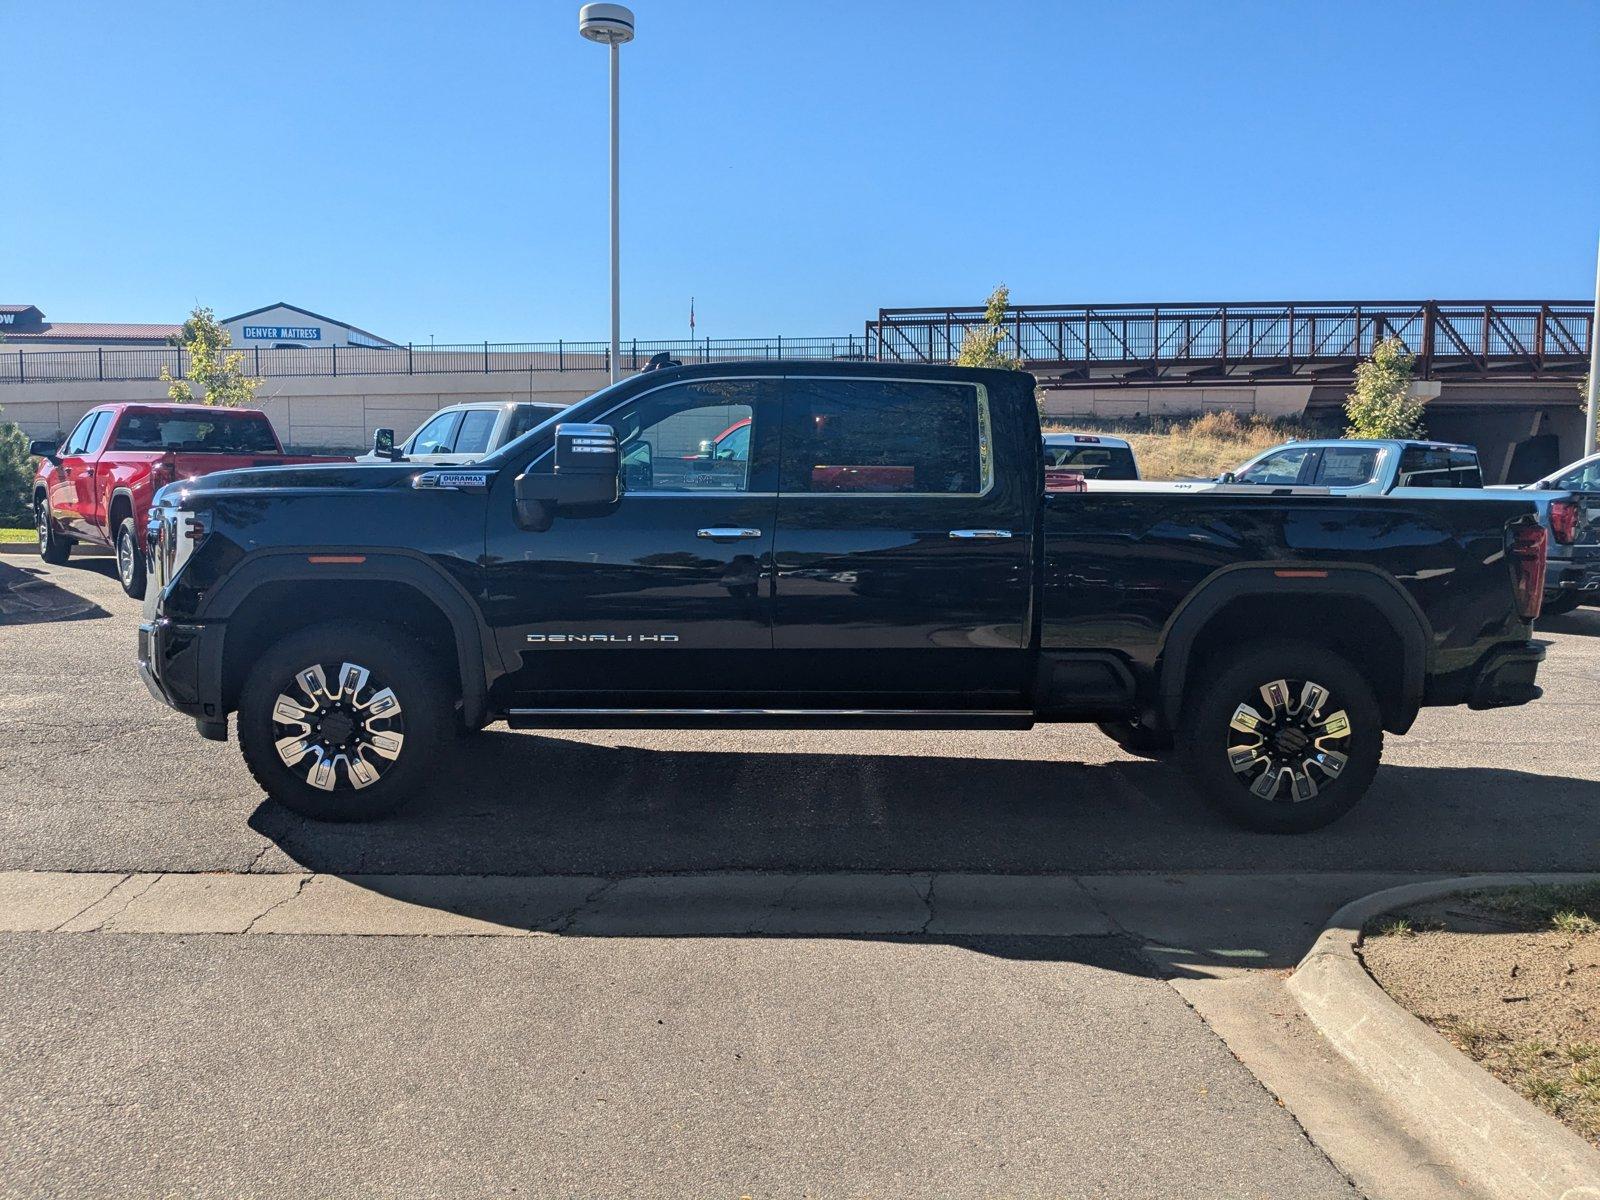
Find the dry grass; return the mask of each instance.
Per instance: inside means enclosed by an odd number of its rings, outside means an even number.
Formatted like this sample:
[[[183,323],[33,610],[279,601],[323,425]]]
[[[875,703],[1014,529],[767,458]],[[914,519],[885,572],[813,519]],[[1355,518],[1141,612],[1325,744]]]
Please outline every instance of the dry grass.
[[[1159,418],[1120,422],[1086,418],[1051,418],[1045,431],[1102,432],[1127,439],[1132,447],[1144,479],[1213,478],[1224,470],[1232,470],[1260,452],[1291,439],[1328,436],[1326,432],[1297,421],[1268,419],[1252,415],[1241,416],[1231,411],[1213,411],[1194,418],[1175,420]]]

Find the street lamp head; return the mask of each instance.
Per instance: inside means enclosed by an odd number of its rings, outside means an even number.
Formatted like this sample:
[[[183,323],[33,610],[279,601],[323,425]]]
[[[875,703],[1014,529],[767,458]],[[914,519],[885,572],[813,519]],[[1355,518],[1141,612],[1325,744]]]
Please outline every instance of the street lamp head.
[[[579,17],[579,32],[584,38],[601,44],[618,45],[631,41],[634,36],[634,13],[624,5],[612,3],[589,3],[581,7]]]

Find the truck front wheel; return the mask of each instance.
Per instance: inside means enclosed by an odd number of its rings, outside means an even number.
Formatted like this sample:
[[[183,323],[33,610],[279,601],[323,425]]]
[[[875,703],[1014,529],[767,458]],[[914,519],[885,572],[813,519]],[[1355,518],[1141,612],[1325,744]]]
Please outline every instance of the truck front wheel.
[[[1368,789],[1380,760],[1383,735],[1379,705],[1366,679],[1346,661],[1326,648],[1309,643],[1284,641],[1227,651],[1209,661],[1210,678],[1199,680],[1186,703],[1180,743],[1190,775],[1208,801],[1245,827],[1265,832],[1297,834],[1326,826],[1349,810]]]
[[[252,775],[269,796],[296,813],[316,820],[357,821],[388,815],[413,797],[448,745],[455,692],[425,648],[402,628],[369,623],[328,623],[290,635],[269,648],[250,671],[241,694],[237,720],[241,748]]]
[[[35,515],[40,557],[46,564],[61,565],[67,562],[70,556],[72,544],[70,540],[58,533],[50,516],[48,501],[42,496],[35,499]]]

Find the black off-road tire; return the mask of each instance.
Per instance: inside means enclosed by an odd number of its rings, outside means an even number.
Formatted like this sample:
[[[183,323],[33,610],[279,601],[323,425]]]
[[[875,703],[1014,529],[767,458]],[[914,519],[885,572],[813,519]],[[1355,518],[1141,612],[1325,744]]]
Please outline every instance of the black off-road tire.
[[[1152,728],[1132,719],[1098,722],[1096,727],[1126,752],[1137,757],[1150,758],[1161,758],[1174,748],[1175,741],[1173,735],[1166,731]]]
[[[1544,597],[1541,608],[1541,616],[1560,616],[1576,610],[1583,603],[1583,594],[1574,590],[1547,592]]]
[[[1227,649],[1202,668],[1206,676],[1192,681],[1185,699],[1179,746],[1189,776],[1208,802],[1248,829],[1274,833],[1301,833],[1324,827],[1346,813],[1368,791],[1380,761],[1383,738],[1380,707],[1366,679],[1348,661],[1326,648],[1305,642],[1275,641]],[[1236,771],[1229,758],[1230,741],[1248,742],[1259,735],[1235,731],[1233,721],[1242,704],[1251,704],[1264,715],[1269,711],[1260,690],[1276,681],[1288,681],[1295,700],[1302,696],[1304,683],[1311,680],[1327,690],[1329,700],[1318,710],[1324,719],[1341,711],[1347,715],[1349,731],[1347,739],[1321,739],[1344,756],[1343,768],[1331,779],[1316,765],[1299,771],[1317,785],[1314,796],[1293,799],[1293,776],[1278,775],[1278,797],[1269,799],[1251,791],[1252,778]],[[1304,763],[1303,748],[1288,752],[1289,762]],[[1309,716],[1306,725],[1326,729]],[[1312,739],[1309,747],[1314,754],[1321,741]],[[1285,715],[1284,724],[1294,724],[1296,719]],[[1271,771],[1265,764],[1256,774]]]
[[[72,542],[56,530],[48,514],[48,501],[42,498],[37,498],[34,504],[40,556],[45,563],[53,565],[61,565],[67,562],[71,554]]]
[[[114,548],[116,557],[119,582],[127,595],[136,600],[142,600],[145,594],[147,579],[145,558],[133,517],[127,516],[118,523]]]
[[[266,793],[283,806],[310,819],[339,822],[368,820],[392,813],[413,798],[434,772],[452,745],[456,688],[430,652],[414,635],[399,627],[377,623],[341,621],[315,626],[287,636],[267,650],[251,670],[241,694],[237,725],[241,749],[250,772]],[[392,761],[367,752],[364,760],[379,772],[377,781],[355,788],[349,768],[333,768],[334,786],[330,791],[311,785],[306,760],[291,766],[278,751],[278,742],[287,732],[274,718],[280,694],[304,703],[310,695],[297,684],[300,673],[315,664],[322,667],[325,678],[338,681],[343,664],[356,664],[370,672],[370,684],[360,691],[367,705],[383,687],[394,692],[403,744]],[[394,725],[389,717],[375,723]]]

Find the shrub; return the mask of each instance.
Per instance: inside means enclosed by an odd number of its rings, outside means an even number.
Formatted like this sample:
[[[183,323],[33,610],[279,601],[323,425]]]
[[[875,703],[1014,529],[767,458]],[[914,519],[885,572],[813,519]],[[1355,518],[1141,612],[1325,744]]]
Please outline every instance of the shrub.
[[[17,526],[32,525],[31,489],[35,471],[34,461],[28,453],[29,440],[19,427],[11,423],[0,423],[0,526]]]

